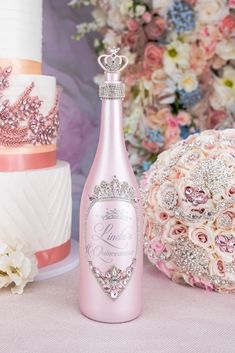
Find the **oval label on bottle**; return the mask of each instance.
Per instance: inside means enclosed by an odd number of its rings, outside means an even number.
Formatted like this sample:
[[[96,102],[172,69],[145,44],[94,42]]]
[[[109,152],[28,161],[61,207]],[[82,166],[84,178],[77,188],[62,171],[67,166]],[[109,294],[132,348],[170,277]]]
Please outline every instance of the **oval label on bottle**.
[[[85,243],[87,256],[91,270],[104,291],[113,299],[117,299],[130,280],[134,269],[138,242],[138,225],[137,212],[133,196],[133,192],[132,188],[128,186],[131,191],[131,194],[119,195],[116,189],[109,188],[109,195],[104,194],[94,197],[88,210],[86,218],[86,236]],[[114,179],[119,184],[119,192],[121,183]],[[125,186],[129,185],[125,182]]]

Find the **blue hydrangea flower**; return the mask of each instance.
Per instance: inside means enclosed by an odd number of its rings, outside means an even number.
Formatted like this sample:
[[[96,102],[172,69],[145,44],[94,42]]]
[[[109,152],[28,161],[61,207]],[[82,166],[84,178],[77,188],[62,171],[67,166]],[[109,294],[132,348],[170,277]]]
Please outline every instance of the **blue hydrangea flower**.
[[[187,125],[183,125],[185,126],[180,126],[180,135],[181,139],[185,139],[188,138],[189,135],[195,134],[200,132],[200,130],[199,129],[191,128]]]
[[[164,136],[162,134],[160,129],[155,130],[151,129],[148,129],[147,132],[147,137],[151,142],[155,142],[159,147],[160,145],[160,147],[164,145]]]
[[[197,89],[191,92],[187,92],[184,90],[183,89],[178,91],[179,95],[179,103],[181,104],[187,109],[191,108],[199,102],[202,98],[202,93],[200,87],[197,88]]]
[[[153,162],[147,161],[143,161],[142,166],[142,170],[145,172],[146,171],[151,167],[152,163]]]
[[[175,29],[177,33],[182,33],[194,30],[196,23],[196,17],[193,7],[181,0],[175,0],[173,6],[169,9],[168,13],[168,17],[169,21],[173,24]]]
[[[180,126],[180,135],[181,139],[186,139],[190,134],[190,130],[188,125],[182,125],[184,126]]]

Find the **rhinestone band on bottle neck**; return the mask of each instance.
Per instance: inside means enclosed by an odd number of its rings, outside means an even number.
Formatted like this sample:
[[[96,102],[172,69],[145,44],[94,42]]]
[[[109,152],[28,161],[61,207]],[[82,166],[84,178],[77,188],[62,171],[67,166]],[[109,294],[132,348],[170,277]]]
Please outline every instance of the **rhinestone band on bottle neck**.
[[[128,61],[127,57],[121,55],[117,55],[119,48],[111,48],[108,55],[102,55],[98,58],[98,62],[101,67],[105,73],[105,81],[100,85],[99,90],[99,97],[102,99],[124,99],[125,95],[125,86],[120,80],[120,72],[128,65]]]

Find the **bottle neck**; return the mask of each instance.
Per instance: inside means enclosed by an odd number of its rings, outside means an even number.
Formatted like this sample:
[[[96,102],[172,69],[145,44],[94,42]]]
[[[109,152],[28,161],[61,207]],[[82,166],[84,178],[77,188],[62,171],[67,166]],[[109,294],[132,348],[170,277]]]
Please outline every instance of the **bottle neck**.
[[[104,154],[108,153],[110,158],[114,157],[116,153],[125,152],[126,154],[126,149],[125,144],[123,126],[123,121],[122,100],[120,99],[102,99],[101,121],[100,134],[99,138],[98,151]]]

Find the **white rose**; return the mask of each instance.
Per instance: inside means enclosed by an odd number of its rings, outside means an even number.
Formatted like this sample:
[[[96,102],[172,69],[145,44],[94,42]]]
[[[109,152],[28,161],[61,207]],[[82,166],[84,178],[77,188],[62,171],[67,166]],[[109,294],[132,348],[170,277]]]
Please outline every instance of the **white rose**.
[[[121,51],[121,54],[127,57],[128,59],[128,63],[131,65],[135,63],[136,57],[136,53],[132,53],[129,48],[130,47],[123,47]]]
[[[216,47],[216,54],[224,60],[234,60],[235,58],[235,44],[234,40],[225,40],[220,42],[219,42]]]
[[[104,40],[103,38],[103,43],[107,48],[112,47],[117,47],[119,46],[121,41],[121,37],[116,34],[113,30],[109,29],[105,35]]]
[[[153,9],[154,9],[158,10],[159,14],[164,15],[166,15],[170,6],[172,5],[173,1],[174,0],[152,0],[152,5]]]
[[[186,91],[187,92],[191,92],[195,90],[198,86],[198,81],[197,77],[193,72],[187,71],[185,73],[181,74],[179,78],[178,85],[179,89],[182,89]]]
[[[107,22],[108,26],[109,26],[115,30],[120,30],[124,29],[125,25],[125,22],[122,14],[116,8],[112,8],[108,11],[107,18]]]
[[[199,23],[205,24],[207,25],[211,23],[217,23],[221,20],[227,15],[229,14],[229,9],[227,5],[227,1],[225,0],[212,0],[214,1],[208,0],[198,0],[196,4],[195,9],[197,12],[198,19]]]
[[[137,18],[138,17],[142,16],[145,12],[146,11],[146,7],[143,5],[137,5],[136,8],[136,12],[135,10],[136,14]]]
[[[94,8],[96,9],[92,11],[92,16],[94,17],[95,21],[99,27],[104,27],[106,24],[106,13],[100,8]]]
[[[120,0],[119,6],[119,10],[122,15],[127,15],[129,13],[131,6],[132,8],[133,2],[132,0],[122,0],[121,2]]]

